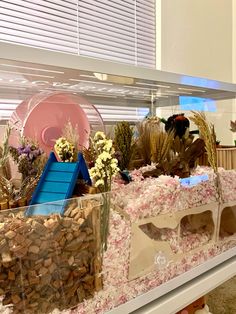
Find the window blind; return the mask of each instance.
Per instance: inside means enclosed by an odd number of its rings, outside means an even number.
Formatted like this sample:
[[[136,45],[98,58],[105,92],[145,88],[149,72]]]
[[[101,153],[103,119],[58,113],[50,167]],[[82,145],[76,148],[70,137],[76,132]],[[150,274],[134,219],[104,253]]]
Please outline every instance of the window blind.
[[[136,49],[137,55],[137,65],[155,68],[156,52],[156,40],[155,11],[155,1],[151,0],[137,0],[136,9],[136,13],[137,27],[136,31],[137,45]]]
[[[95,106],[98,110],[105,123],[123,121],[134,122],[138,122],[144,119],[147,114],[148,114],[149,110],[149,108],[145,107],[126,107],[117,105],[113,106],[101,104],[96,103]]]
[[[47,0],[0,0],[0,40],[20,44],[70,53],[97,58],[106,59],[117,62],[123,62],[140,66],[155,67],[155,0]]]
[[[151,67],[155,67],[155,0],[78,0],[78,14],[79,36],[78,40],[79,46],[79,54],[96,58],[108,59],[113,61],[129,63],[134,65]]]
[[[20,44],[28,45],[36,47],[60,51],[70,53],[77,53],[77,40],[78,36],[77,21],[77,0],[0,0],[0,40]]]

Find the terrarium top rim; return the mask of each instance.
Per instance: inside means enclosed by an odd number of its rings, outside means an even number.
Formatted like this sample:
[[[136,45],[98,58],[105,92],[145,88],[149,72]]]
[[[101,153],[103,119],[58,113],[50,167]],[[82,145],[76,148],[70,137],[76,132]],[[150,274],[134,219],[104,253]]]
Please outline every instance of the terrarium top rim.
[[[0,90],[11,93],[15,90],[19,93],[31,94],[41,90],[59,90],[68,91],[85,94],[89,97],[103,97],[108,99],[117,98],[132,102],[149,102],[153,101],[157,104],[175,100],[180,96],[207,98],[215,100],[228,99],[232,99],[236,97],[236,84],[222,82],[214,80],[167,72],[146,68],[111,62],[92,58],[29,47],[1,42],[0,59]]]

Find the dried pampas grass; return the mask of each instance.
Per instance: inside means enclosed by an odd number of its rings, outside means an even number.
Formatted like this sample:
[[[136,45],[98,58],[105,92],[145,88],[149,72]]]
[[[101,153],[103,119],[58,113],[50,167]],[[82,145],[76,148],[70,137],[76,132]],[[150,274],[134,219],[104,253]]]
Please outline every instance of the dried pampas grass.
[[[143,122],[138,125],[137,126],[139,136],[137,144],[138,150],[145,164],[150,164],[151,162],[151,129],[147,122]]]
[[[151,151],[151,160],[156,163],[160,163],[164,161],[170,155],[170,151],[173,143],[174,137],[174,132],[172,131],[167,133],[163,131],[155,130],[157,131],[153,131],[150,135]]]
[[[77,158],[77,154],[79,150],[79,140],[78,125],[72,126],[71,122],[69,120],[64,126],[63,130],[62,131],[62,137],[66,138],[66,140],[70,142],[70,143],[74,145],[75,149],[75,158]]]
[[[146,120],[145,120],[137,126],[139,137],[137,143],[138,149],[141,156],[145,164],[150,164],[151,162],[160,163],[164,161],[168,156],[170,152],[173,142],[174,136],[174,132],[170,132],[166,133],[161,127],[160,123],[160,119],[157,117],[152,117]]]

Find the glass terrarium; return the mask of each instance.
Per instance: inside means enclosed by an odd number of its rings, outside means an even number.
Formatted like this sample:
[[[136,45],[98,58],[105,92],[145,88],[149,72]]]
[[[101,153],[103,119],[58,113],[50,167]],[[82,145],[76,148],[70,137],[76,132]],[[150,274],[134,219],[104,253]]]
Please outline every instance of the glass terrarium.
[[[104,313],[129,301],[130,307],[135,298],[156,289],[154,294],[158,297],[186,282],[184,274],[188,271],[189,279],[199,275],[197,266],[206,265],[206,271],[235,255],[236,235],[236,172],[234,138],[234,102],[236,91],[235,85],[148,69],[144,70],[123,65],[113,64],[109,67],[105,61],[73,59],[70,64],[56,58],[48,65],[35,63],[34,54],[23,62],[16,56],[13,60],[1,59],[0,70],[0,135],[3,144],[0,153],[1,176],[0,181],[0,260],[1,268],[0,293],[2,297],[2,313],[8,309],[16,313],[49,313],[56,309],[60,311],[74,308],[75,313]],[[82,151],[88,168],[98,167],[107,157],[103,150],[101,160],[97,158],[97,152],[90,144],[95,130],[104,131],[104,125],[112,139],[120,172],[111,182],[111,193],[100,193],[98,180],[92,188],[82,182],[83,174],[77,167],[77,161],[63,160],[63,167],[45,166],[45,160],[38,164],[39,149],[44,148],[46,161],[50,151],[54,150],[55,163],[61,158],[53,146],[63,127],[69,120],[75,131],[77,122],[81,132],[76,132],[82,139],[77,148]],[[37,190],[38,179],[46,182],[41,191],[47,198],[47,202],[29,203],[33,193]],[[30,136],[34,143],[15,143],[19,135]],[[75,182],[68,198],[64,190],[69,187],[71,180]],[[11,157],[6,161],[8,144],[13,147]],[[8,138],[9,127],[14,129],[14,138]],[[47,178],[40,176],[46,169],[49,174]],[[104,234],[109,234],[104,248]],[[107,215],[104,220],[104,209]]]

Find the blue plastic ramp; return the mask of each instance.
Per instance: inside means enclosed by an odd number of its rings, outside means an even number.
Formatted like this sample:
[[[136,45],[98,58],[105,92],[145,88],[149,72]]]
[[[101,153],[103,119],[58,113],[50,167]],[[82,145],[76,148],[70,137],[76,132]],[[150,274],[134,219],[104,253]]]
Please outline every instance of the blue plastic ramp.
[[[77,162],[70,163],[62,162],[58,162],[53,152],[51,152],[49,158],[36,188],[34,192],[31,200],[30,205],[26,211],[26,216],[39,215],[49,215],[55,213],[63,214],[65,205],[66,204],[65,200],[71,197],[73,193],[76,183],[77,179],[84,179],[87,184],[91,185],[91,181],[90,179],[88,170],[82,154],[79,153]]]

